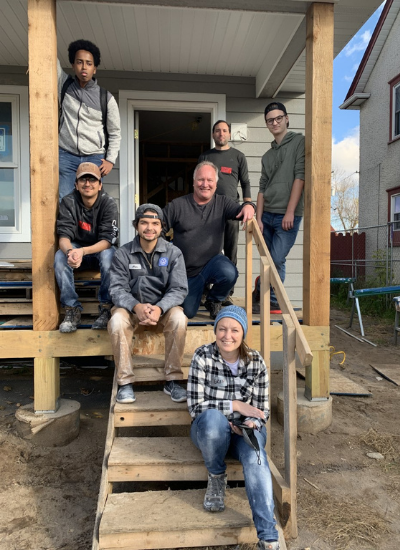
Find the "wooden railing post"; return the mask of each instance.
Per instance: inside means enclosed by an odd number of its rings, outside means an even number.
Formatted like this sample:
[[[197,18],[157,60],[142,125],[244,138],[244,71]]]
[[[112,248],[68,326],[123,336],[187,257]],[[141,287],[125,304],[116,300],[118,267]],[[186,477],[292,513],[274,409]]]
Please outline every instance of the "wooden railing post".
[[[271,385],[271,357],[270,334],[270,267],[265,257],[260,257],[260,352],[263,358],[267,368],[269,382]],[[267,452],[269,456],[271,453],[271,413],[267,423]],[[271,389],[270,387],[269,396],[269,409],[271,412]]]
[[[289,529],[293,538],[297,537],[297,464],[297,395],[296,372],[295,347],[296,343],[296,333],[294,325],[289,315],[284,314],[282,323],[283,337],[283,388],[284,410],[284,438],[285,478],[290,488],[290,504]]]
[[[248,324],[248,330],[246,338],[246,341],[251,349],[253,341],[252,316],[252,247],[252,222],[247,223],[246,230],[246,253],[245,276],[245,307],[247,316]]]

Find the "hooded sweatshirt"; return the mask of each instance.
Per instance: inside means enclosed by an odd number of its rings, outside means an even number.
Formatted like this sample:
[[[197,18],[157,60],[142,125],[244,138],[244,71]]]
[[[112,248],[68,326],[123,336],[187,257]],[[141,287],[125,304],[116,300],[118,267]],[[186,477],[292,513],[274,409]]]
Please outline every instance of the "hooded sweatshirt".
[[[288,131],[279,146],[275,140],[271,144],[271,149],[264,154],[262,158],[262,167],[259,188],[259,192],[263,194],[264,198],[264,211],[272,213],[285,214],[290,197],[294,180],[297,179],[305,180],[305,142],[303,134]],[[295,210],[295,216],[302,216],[304,209],[304,199],[303,192]]]

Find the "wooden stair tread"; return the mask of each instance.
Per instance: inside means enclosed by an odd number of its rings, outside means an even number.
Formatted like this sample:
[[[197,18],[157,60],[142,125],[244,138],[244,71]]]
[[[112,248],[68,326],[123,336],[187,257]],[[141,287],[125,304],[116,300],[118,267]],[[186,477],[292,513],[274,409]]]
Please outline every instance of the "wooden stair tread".
[[[180,403],[173,402],[170,397],[162,391],[136,392],[136,402],[131,404],[124,404],[116,403],[114,409],[115,423],[115,427],[144,426],[169,425],[187,425],[191,423],[191,419],[188,411],[186,402]]]
[[[164,368],[165,362],[165,355],[161,354],[139,355],[136,354],[133,356],[134,368],[136,368],[152,366],[156,368],[160,367]],[[182,366],[189,367],[193,356],[192,354],[184,354],[182,362]]]
[[[116,548],[142,549],[190,547],[197,546],[238,544],[244,542],[256,542],[257,538],[246,493],[244,488],[227,489],[225,502],[226,508],[222,514],[211,514],[203,509],[204,490],[160,491],[137,493],[109,494],[99,529],[100,549],[105,550]]]

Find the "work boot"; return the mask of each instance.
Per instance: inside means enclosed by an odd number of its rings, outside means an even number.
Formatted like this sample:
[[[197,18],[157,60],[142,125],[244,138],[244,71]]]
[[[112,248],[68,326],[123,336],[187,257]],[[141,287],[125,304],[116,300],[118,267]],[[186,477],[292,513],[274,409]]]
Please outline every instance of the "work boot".
[[[187,399],[187,395],[186,390],[175,381],[171,380],[172,381],[167,381],[165,385],[164,386],[164,393],[165,393],[171,397],[172,401],[177,402],[185,402]]]
[[[227,295],[229,296],[222,302],[222,306],[227,307],[225,306],[230,306],[234,305],[234,303],[232,299],[231,295]]]
[[[63,321],[58,328],[61,333],[70,333],[76,331],[81,322],[81,311],[79,307],[65,307],[65,317]]]
[[[129,403],[133,403],[137,400],[136,399],[133,389],[133,385],[131,384],[125,384],[127,385],[119,386],[119,387],[117,395],[116,400],[119,403],[127,404]]]
[[[222,303],[220,302],[213,301],[209,300],[207,300],[204,305],[205,308],[209,311],[211,320],[212,319],[213,321],[217,316],[222,307]]]
[[[279,541],[273,541],[271,542],[259,540],[257,546],[258,550],[280,550],[280,546]]]
[[[208,475],[208,483],[206,493],[204,499],[203,506],[206,511],[213,512],[222,512],[225,508],[224,503],[226,484],[227,477],[226,474],[214,475],[210,473]]]
[[[252,293],[252,313],[255,314],[260,314],[260,288],[257,284],[259,279],[259,275],[255,280],[255,287]]]
[[[98,329],[103,330],[107,329],[107,324],[111,317],[111,304],[100,304],[98,307],[99,311],[99,315],[92,325],[91,329]]]

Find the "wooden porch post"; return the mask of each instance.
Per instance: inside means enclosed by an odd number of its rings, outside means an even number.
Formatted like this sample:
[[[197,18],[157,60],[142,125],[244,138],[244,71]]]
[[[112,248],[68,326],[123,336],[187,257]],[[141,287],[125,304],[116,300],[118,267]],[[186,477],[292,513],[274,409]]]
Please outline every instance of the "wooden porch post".
[[[29,94],[30,118],[30,155],[32,234],[32,277],[33,299],[33,329],[45,331],[54,330],[57,326],[59,316],[53,265],[56,248],[55,226],[58,202],[58,111],[57,78],[56,0],[28,0]],[[52,358],[42,359],[35,358],[34,371],[34,411],[56,411],[59,394],[59,382],[58,377],[59,359]]]
[[[313,3],[308,9],[306,17],[307,32],[306,45],[306,136],[305,141],[306,165],[304,232],[303,289],[303,307],[304,323],[310,326],[318,326],[329,327],[330,293],[330,222],[332,99],[333,57],[334,5],[327,3]],[[315,352],[313,349],[314,359],[313,365],[306,371],[306,396],[310,399],[329,397],[329,351]]]

